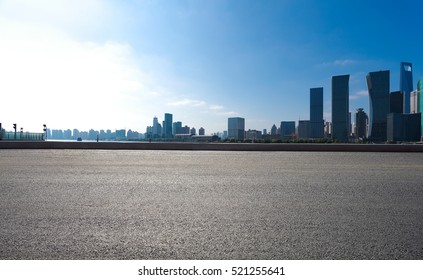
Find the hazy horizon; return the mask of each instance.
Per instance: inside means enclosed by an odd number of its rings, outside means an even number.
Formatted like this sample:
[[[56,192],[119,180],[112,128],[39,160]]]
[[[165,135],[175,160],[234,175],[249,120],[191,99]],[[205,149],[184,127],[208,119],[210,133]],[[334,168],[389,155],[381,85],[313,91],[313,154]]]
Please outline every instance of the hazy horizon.
[[[1,108],[0,121],[6,130],[12,130],[12,124],[16,123],[26,131],[41,132],[45,123],[51,129],[129,129],[143,133],[156,115],[162,122],[164,113],[173,113],[173,120],[195,128],[205,127],[206,134],[227,130],[227,117],[238,116],[245,118],[246,129],[269,130],[273,124],[279,125],[281,121],[309,119],[309,88],[324,87],[324,118],[331,120],[331,76],[350,73],[350,112],[362,107],[368,114],[368,96],[365,77],[368,72],[390,69],[391,91],[399,90],[399,68],[402,61],[413,63],[413,86],[423,74],[422,55],[418,13],[423,4],[416,1],[389,2],[383,1],[239,1],[235,0],[197,1],[56,1],[0,0],[0,76]]]

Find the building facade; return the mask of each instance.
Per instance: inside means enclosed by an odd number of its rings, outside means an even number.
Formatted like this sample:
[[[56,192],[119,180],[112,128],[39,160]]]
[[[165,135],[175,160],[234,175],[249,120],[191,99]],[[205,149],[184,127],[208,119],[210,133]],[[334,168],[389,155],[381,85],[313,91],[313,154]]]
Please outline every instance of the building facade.
[[[299,120],[298,127],[298,136],[300,139],[317,138],[324,138],[322,137],[312,137],[310,136],[311,132],[311,121],[307,120]],[[323,123],[323,120],[322,121]]]
[[[280,134],[281,138],[284,138],[291,139],[295,138],[295,121],[282,121],[280,127]]]
[[[174,122],[172,126],[172,133],[173,135],[180,134],[181,134],[182,124],[182,122],[178,121],[176,122]]]
[[[389,112],[392,113],[403,113],[403,94],[399,91],[394,91],[396,92],[391,92],[389,96],[390,102],[390,108]]]
[[[309,138],[324,138],[324,131],[323,108],[323,87],[318,88],[311,88],[310,91],[310,127]]]
[[[240,117],[231,117],[233,118],[228,118],[228,138],[231,138],[239,140],[244,140],[245,134],[245,119]]]
[[[164,117],[163,134],[164,138],[173,138],[172,126],[173,124],[173,115],[169,113],[165,113]]]
[[[350,75],[341,75],[339,76],[333,76],[332,79],[332,139],[335,141],[348,142],[349,126],[349,79]]]
[[[369,129],[368,133],[371,140],[375,142],[383,142],[387,140],[387,116],[389,112],[390,108],[389,91],[390,93],[390,73],[387,69],[386,71],[370,72],[367,76],[367,83],[369,94]]]
[[[400,91],[403,96],[403,113],[405,114],[409,114],[410,112],[410,94],[413,89],[412,67],[412,64],[408,62],[401,62],[400,69]]]
[[[415,142],[420,141],[421,135],[421,113],[413,114],[390,113],[387,117],[387,141],[398,141]]]

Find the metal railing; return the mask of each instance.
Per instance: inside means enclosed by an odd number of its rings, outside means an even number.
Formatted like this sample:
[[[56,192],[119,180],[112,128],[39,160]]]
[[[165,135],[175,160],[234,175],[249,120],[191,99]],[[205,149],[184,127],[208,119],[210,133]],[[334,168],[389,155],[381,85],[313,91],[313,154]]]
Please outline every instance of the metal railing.
[[[17,141],[44,141],[45,134],[43,133],[22,132],[10,132],[0,131],[0,140]]]

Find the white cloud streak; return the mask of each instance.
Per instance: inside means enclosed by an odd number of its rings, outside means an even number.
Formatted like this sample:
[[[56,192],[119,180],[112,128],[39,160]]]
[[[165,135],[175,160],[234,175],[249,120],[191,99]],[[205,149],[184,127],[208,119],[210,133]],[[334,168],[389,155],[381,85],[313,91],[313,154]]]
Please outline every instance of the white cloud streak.
[[[166,103],[170,106],[181,106],[198,107],[203,106],[207,103],[206,102],[202,100],[198,100],[190,99],[185,98],[185,99],[170,102]]]
[[[213,105],[209,106],[210,111],[211,110],[214,110],[215,111],[224,109],[224,107],[220,105]]]
[[[350,95],[349,99],[352,100],[356,100],[362,98],[368,97],[368,91],[366,90],[360,90],[356,92],[352,95]]]

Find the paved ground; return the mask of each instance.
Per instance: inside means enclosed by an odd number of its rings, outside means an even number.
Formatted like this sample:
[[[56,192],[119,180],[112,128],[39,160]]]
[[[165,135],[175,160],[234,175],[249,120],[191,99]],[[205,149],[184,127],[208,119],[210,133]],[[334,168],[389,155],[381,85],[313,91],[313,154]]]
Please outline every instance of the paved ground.
[[[0,259],[423,259],[423,253],[423,202],[423,160],[419,154],[366,153],[225,152],[189,151],[101,151],[79,150],[0,150]]]

